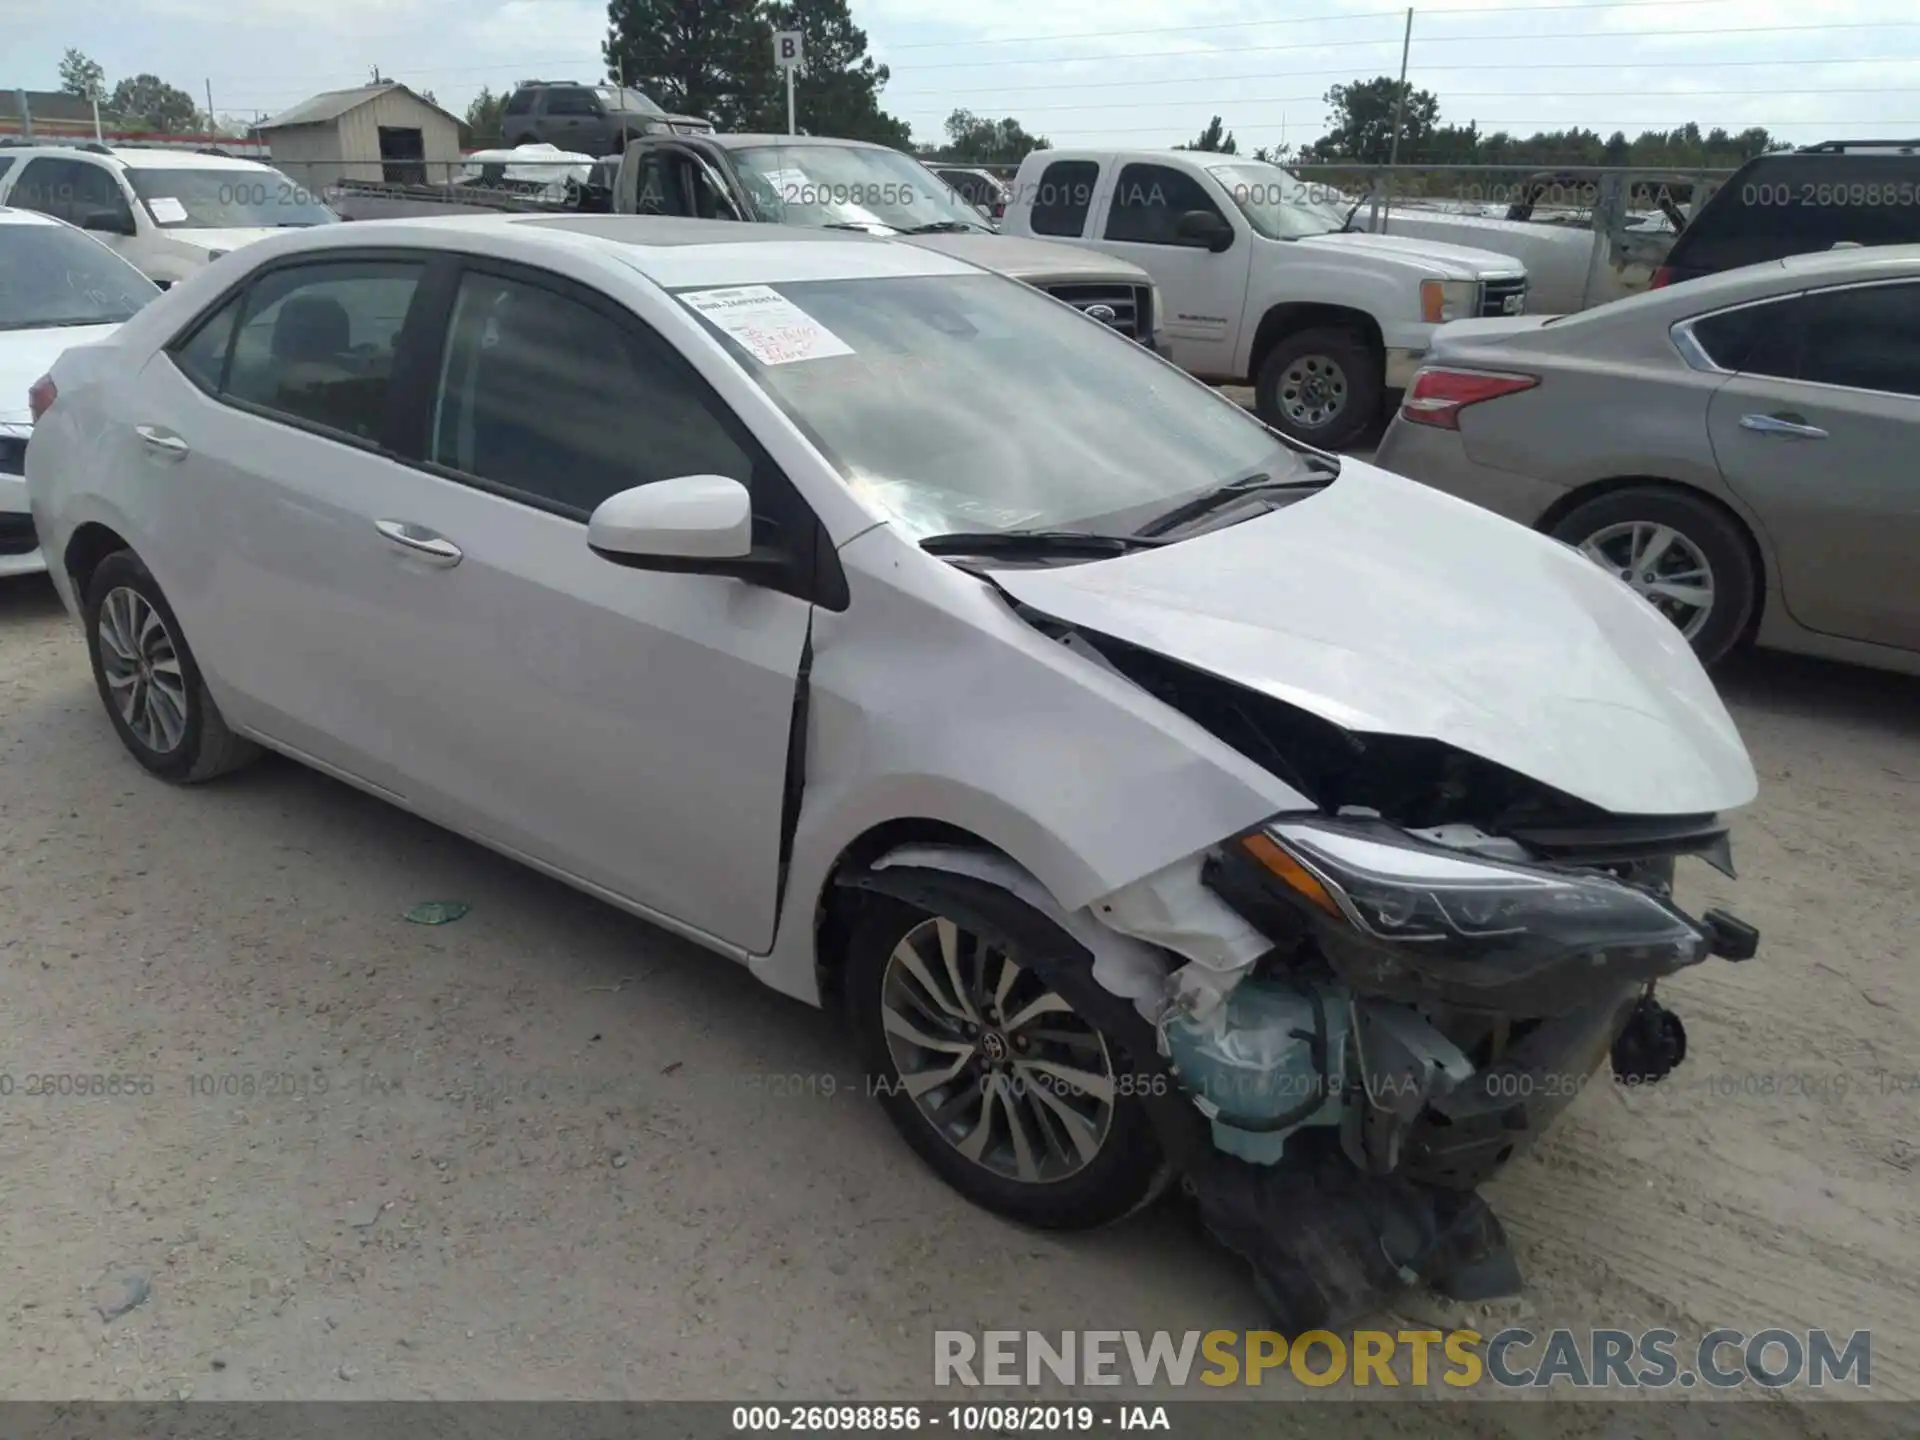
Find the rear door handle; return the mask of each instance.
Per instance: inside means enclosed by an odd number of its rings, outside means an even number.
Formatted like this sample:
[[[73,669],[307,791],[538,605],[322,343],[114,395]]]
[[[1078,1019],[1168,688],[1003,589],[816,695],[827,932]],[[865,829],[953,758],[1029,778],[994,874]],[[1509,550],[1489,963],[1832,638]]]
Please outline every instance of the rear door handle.
[[[163,428],[150,425],[137,425],[134,431],[148,448],[165,457],[177,460],[186,457],[190,452],[190,448],[184,440]]]
[[[425,527],[407,522],[383,519],[375,522],[375,527],[384,538],[413,552],[429,563],[448,568],[457,565],[463,557],[461,549],[451,541]]]
[[[1747,414],[1740,419],[1741,427],[1762,434],[1809,439],[1826,439],[1829,433],[1822,428],[1806,423],[1801,416],[1789,414]]]

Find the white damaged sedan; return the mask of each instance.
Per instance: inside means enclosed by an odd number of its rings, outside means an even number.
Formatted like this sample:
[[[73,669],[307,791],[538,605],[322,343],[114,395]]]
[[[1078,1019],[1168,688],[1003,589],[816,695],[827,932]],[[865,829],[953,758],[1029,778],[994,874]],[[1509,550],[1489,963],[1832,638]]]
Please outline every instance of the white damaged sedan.
[[[1341,1322],[1413,1282],[1480,1299],[1520,1283],[1497,1222],[1475,1192],[1600,1070],[1645,1083],[1681,1063],[1685,1031],[1654,994],[1661,978],[1713,956],[1747,959],[1758,937],[1731,914],[1683,912],[1670,891],[1678,858],[1730,866],[1725,816],[1757,791],[1743,743],[1686,643],[1634,592],[1563,545],[1422,486],[1285,442],[1233,404],[1063,303],[921,247],[820,232],[632,217],[496,217],[333,226],[261,241],[180,284],[114,335],[55,364],[27,471],[56,586],[84,629],[107,716],[138,763],[172,781],[206,780],[271,747],[694,939],[796,998],[843,1008],[881,1104],[919,1155],[966,1196],[1025,1222],[1072,1228],[1116,1219],[1177,1178],[1289,1327]]]

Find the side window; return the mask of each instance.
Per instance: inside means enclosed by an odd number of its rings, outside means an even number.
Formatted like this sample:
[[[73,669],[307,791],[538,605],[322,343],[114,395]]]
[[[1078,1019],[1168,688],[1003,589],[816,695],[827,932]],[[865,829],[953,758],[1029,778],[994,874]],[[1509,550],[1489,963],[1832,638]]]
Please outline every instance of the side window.
[[[9,205],[52,215],[72,222],[76,217],[77,186],[86,185],[89,167],[64,158],[39,157],[28,160],[9,195]]]
[[[14,164],[14,157],[10,156],[0,156],[0,179],[3,179]]]
[[[399,335],[424,269],[424,263],[405,261],[339,261],[297,266],[269,273],[249,289],[223,392],[230,398],[368,442],[378,441],[385,426],[387,396]]]
[[[198,386],[210,394],[218,394],[224,381],[226,365],[244,296],[235,296],[189,334],[185,340],[174,345],[170,352],[175,365]]]
[[[567,88],[548,91],[546,113],[550,115],[581,116],[597,115],[602,112],[602,107],[592,91],[582,88]]]
[[[506,115],[523,115],[533,112],[536,93],[533,89],[522,88],[514,92],[507,101],[502,113]]]
[[[689,216],[693,214],[684,183],[688,167],[682,157],[670,151],[656,150],[646,155],[639,172],[635,212],[646,215]]]
[[[1096,161],[1053,161],[1042,173],[1032,200],[1030,224],[1034,234],[1079,238],[1084,232],[1099,172]]]
[[[1119,172],[1104,237],[1110,240],[1169,245],[1178,245],[1177,224],[1181,214],[1196,210],[1210,212],[1224,222],[1226,218],[1197,179],[1182,170],[1154,164],[1128,164]]]
[[[1801,332],[1799,380],[1850,388],[1920,397],[1920,284],[1904,283],[1812,292],[1801,299],[1795,319]]]
[[[1796,303],[1790,299],[1741,307],[1706,316],[1693,322],[1692,334],[1709,359],[1721,369],[1763,374],[1791,375],[1791,327],[1786,324]]]
[[[519,280],[470,272],[461,280],[434,402],[430,461],[584,518],[604,499],[627,488],[681,475],[719,473],[751,484],[754,463],[680,359],[609,316],[549,289]]]

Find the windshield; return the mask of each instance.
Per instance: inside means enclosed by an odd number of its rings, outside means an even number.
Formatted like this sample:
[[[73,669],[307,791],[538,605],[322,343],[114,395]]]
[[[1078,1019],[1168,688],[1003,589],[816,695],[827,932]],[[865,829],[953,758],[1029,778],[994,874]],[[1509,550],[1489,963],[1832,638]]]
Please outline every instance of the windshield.
[[[596,93],[608,110],[649,115],[661,115],[666,113],[660,106],[640,91],[604,85],[596,87]]]
[[[171,228],[217,228],[221,229],[303,227],[336,222],[339,217],[315,194],[278,171],[262,168],[207,169],[127,168],[127,179],[158,225]]]
[[[801,145],[746,148],[733,151],[730,156],[761,220],[805,226],[851,225],[883,227],[897,231],[937,226],[987,231],[982,215],[955,195],[948,185],[915,160],[892,150],[836,145]]]
[[[1017,282],[989,275],[815,281],[679,293],[679,297],[723,342],[873,509],[915,538],[961,531],[1090,529],[1112,534],[1233,477],[1264,470],[1277,478],[1306,473],[1297,455],[1243,410],[1126,339]]]
[[[1340,231],[1345,221],[1345,213],[1333,203],[1332,193],[1323,187],[1308,184],[1282,168],[1258,161],[1209,166],[1209,173],[1222,186],[1256,232],[1270,239],[1287,240]]]
[[[103,245],[65,226],[33,224],[0,224],[0,331],[124,322],[160,292],[151,281]]]

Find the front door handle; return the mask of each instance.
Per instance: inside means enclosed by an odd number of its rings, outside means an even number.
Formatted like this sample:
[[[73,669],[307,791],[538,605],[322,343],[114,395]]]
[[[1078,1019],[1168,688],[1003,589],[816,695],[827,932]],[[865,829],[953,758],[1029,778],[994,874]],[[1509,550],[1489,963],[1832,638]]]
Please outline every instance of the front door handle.
[[[408,522],[382,519],[375,522],[376,528],[384,538],[413,552],[429,563],[449,568],[458,564],[464,556],[462,550],[451,541],[425,527]]]
[[[1809,439],[1825,439],[1829,435],[1825,429],[1806,423],[1804,418],[1796,414],[1747,414],[1740,419],[1741,427],[1762,434]]]
[[[190,448],[184,440],[163,428],[150,425],[137,425],[134,431],[147,447],[160,455],[173,460],[184,459],[190,452]]]

